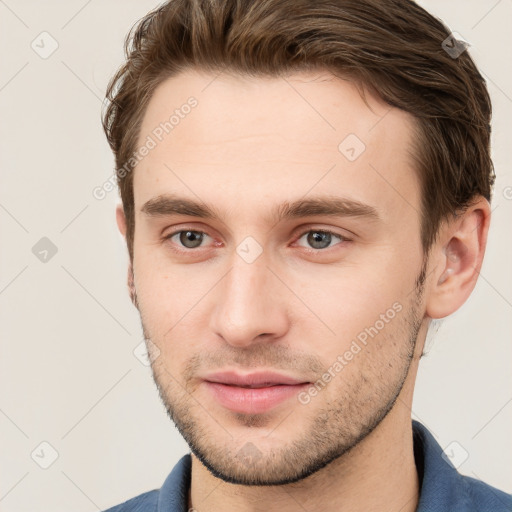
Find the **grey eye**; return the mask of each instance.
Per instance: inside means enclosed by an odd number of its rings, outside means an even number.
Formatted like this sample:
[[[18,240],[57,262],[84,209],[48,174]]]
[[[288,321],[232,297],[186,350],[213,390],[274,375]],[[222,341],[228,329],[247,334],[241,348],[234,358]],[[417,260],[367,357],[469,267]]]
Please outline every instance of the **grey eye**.
[[[334,233],[328,231],[316,230],[311,230],[311,231],[304,233],[299,240],[305,237],[308,245],[314,249],[325,249],[330,247],[333,237],[341,241],[345,240],[341,236]]]
[[[205,234],[197,231],[185,230],[187,231],[182,231],[178,233],[179,235],[179,240],[182,245],[187,248],[191,249],[199,247]]]

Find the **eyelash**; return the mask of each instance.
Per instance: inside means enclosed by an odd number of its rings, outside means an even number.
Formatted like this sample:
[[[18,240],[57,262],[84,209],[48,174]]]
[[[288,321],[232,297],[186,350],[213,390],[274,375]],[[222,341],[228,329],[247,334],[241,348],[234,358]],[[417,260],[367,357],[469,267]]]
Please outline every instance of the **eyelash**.
[[[350,242],[350,239],[340,234],[330,230],[326,229],[313,229],[309,229],[304,231],[297,237],[297,241],[301,239],[305,235],[309,233],[317,233],[328,234],[332,236],[340,239],[339,244],[346,242]],[[191,229],[184,228],[173,232],[163,237],[163,241],[170,241],[174,236],[188,231],[205,235],[209,236],[208,233],[199,230]],[[318,254],[322,252],[326,252],[334,246],[329,247],[322,249],[307,248],[302,246],[302,248],[311,253]],[[179,249],[173,246],[173,250],[179,253],[189,253],[196,250],[200,249],[202,247],[194,248],[195,249],[189,248]]]

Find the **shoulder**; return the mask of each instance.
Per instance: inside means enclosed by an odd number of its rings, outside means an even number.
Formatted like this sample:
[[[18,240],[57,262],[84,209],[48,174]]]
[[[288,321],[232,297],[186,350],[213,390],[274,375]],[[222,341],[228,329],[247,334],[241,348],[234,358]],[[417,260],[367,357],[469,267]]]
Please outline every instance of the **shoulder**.
[[[103,512],[156,512],[159,495],[159,490],[152,490],[130,499],[120,504],[110,508]]]
[[[465,488],[467,499],[474,508],[474,510],[487,510],[495,512],[508,512],[512,511],[512,494],[509,494],[482,481],[472,477],[461,475],[462,484]]]
[[[413,439],[415,460],[421,484],[418,512],[488,512],[512,512],[512,496],[480,480],[460,473],[452,462],[450,453],[443,450],[431,432],[420,422],[413,420]]]
[[[139,495],[104,511],[105,512],[165,512],[186,511],[188,501],[187,501],[191,478],[191,457],[188,453],[179,460],[165,480],[163,486],[159,489],[152,490]]]

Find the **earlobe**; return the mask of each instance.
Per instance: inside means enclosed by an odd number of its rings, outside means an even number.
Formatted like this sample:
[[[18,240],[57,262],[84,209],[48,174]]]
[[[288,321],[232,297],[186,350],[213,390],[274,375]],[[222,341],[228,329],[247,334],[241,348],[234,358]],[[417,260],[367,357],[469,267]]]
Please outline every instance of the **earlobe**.
[[[126,238],[126,218],[124,212],[124,210],[122,204],[118,204],[116,208],[116,220],[118,228],[123,237]]]
[[[131,262],[128,268],[128,275],[127,279],[129,294],[131,300],[134,306],[138,309],[138,304],[134,280],[133,266]]]
[[[490,220],[490,207],[488,202],[485,198],[481,198],[456,219],[444,225],[440,234],[439,241],[432,254],[436,255],[437,264],[433,276],[431,287],[426,306],[426,315],[433,319],[443,318],[458,310],[468,298],[475,287],[482,264],[485,251]]]

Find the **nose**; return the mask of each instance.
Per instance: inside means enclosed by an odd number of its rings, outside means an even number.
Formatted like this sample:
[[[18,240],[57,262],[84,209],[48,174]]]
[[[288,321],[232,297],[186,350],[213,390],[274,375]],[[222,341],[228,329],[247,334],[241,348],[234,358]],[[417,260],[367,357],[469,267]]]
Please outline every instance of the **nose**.
[[[282,283],[267,266],[266,260],[261,256],[254,262],[248,263],[235,254],[233,260],[231,269],[217,285],[215,299],[216,303],[211,318],[210,326],[214,334],[221,337],[228,344],[238,347],[247,347],[254,343],[269,342],[283,336],[289,327],[289,318],[285,305],[286,288]]]

